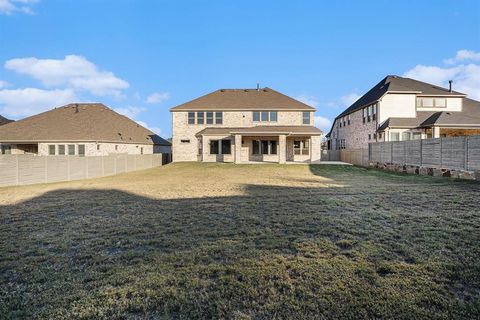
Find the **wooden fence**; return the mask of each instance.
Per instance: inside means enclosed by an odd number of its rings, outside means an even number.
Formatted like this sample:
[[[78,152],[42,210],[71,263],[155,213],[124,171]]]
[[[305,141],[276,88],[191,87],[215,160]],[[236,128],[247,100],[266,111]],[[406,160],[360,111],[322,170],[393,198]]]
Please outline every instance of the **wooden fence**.
[[[368,157],[369,153],[368,149],[343,149],[339,150],[322,150],[321,157],[321,161],[340,161],[361,166],[368,166],[369,162],[369,158]]]
[[[169,154],[158,154],[136,155],[119,154],[115,155],[86,157],[62,156],[9,155],[0,155],[0,186],[33,184],[66,181],[107,176],[127,172],[161,166],[169,161]]]
[[[465,136],[461,137],[454,137],[418,140],[387,142],[369,143],[369,162],[392,164],[409,165],[442,169],[464,170],[469,171],[480,170],[480,136]]]

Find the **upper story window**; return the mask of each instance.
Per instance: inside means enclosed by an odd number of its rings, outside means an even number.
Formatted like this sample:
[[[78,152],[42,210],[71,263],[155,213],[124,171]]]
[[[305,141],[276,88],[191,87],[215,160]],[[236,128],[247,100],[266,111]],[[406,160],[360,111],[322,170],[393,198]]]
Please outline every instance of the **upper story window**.
[[[364,108],[363,111],[363,123],[364,123],[376,120],[377,108],[377,104],[375,103]]]
[[[310,112],[303,112],[303,124],[310,124]]]
[[[350,125],[351,123],[350,115],[348,115],[347,124]]]
[[[278,116],[276,111],[254,111],[252,114],[252,118],[254,122],[277,122],[277,120]]]
[[[432,107],[442,107],[442,108],[447,106],[446,98],[417,98],[416,103],[417,107],[423,107],[427,108]]]
[[[48,145],[49,155],[55,155],[56,153],[56,145]]]
[[[223,113],[221,112],[216,112],[210,111],[206,112],[202,111],[197,111],[199,112],[188,112],[188,124],[223,124]]]

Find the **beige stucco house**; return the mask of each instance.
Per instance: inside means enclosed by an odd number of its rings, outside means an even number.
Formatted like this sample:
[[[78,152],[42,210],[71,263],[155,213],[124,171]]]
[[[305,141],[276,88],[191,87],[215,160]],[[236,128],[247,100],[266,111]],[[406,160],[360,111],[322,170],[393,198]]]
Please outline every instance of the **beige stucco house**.
[[[185,161],[226,162],[242,163],[255,162],[274,162],[278,163],[295,162],[315,163],[320,161],[320,137],[322,132],[314,126],[314,108],[274,90],[269,88],[258,88],[256,89],[221,89],[171,109],[172,117],[172,150],[174,162]]]
[[[468,98],[465,94],[452,90],[452,82],[449,89],[408,78],[392,75],[386,77],[361,97],[348,108],[337,116],[327,137],[328,149],[367,149],[370,142],[411,140],[480,134],[480,102]]]
[[[170,143],[131,119],[119,114],[102,104],[96,103],[76,103],[57,108],[17,121],[0,126],[0,154],[32,154],[42,156],[56,155],[75,156],[101,156],[111,154],[137,154],[170,153],[171,149]]]

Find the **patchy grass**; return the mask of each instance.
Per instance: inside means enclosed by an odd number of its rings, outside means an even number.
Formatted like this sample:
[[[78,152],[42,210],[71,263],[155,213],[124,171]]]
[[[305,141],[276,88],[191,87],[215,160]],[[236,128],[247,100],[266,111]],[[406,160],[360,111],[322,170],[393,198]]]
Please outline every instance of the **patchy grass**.
[[[95,180],[0,189],[0,318],[131,318],[165,319],[220,318],[238,319],[335,318],[357,319],[480,318],[480,184],[449,179],[396,174],[346,166],[238,165],[185,163]]]

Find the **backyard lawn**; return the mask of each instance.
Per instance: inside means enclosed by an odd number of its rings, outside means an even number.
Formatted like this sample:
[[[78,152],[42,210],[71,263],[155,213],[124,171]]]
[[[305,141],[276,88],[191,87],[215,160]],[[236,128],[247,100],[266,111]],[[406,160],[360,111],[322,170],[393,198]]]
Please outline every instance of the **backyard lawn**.
[[[152,319],[205,319],[216,318],[239,319],[419,319],[476,319],[480,318],[480,183],[449,179],[389,173],[349,166],[303,165],[245,165],[184,163],[99,179],[41,185],[0,188],[0,318],[78,319],[103,318]]]

